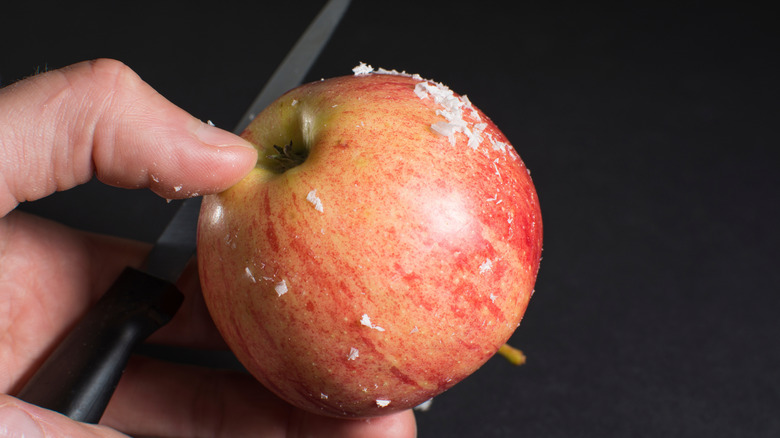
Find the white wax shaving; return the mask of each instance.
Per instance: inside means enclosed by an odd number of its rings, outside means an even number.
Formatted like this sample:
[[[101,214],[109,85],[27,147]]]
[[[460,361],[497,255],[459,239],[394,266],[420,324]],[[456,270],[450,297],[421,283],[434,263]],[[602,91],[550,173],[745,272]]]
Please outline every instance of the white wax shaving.
[[[362,62],[352,69],[356,76],[375,74],[397,75],[409,77],[419,81],[414,88],[414,93],[421,99],[431,99],[442,108],[435,111],[445,120],[432,123],[431,130],[437,134],[446,137],[453,146],[457,143],[457,134],[464,134],[467,139],[467,146],[476,152],[487,138],[491,149],[506,154],[511,148],[509,144],[493,139],[491,135],[485,132],[488,126],[482,119],[477,110],[466,95],[458,96],[444,84],[423,78],[418,74],[410,74],[404,71],[390,70],[382,68],[375,69],[370,65]],[[466,110],[473,121],[469,122],[463,118]],[[487,155],[489,148],[485,148],[480,151]],[[514,154],[509,154],[513,159],[517,159]]]
[[[323,204],[321,200],[316,194],[316,189],[311,191],[307,194],[306,200],[312,204],[316,210],[320,212],[324,212],[324,209]]]
[[[277,283],[274,287],[275,292],[277,293],[280,298],[283,295],[288,292],[288,287],[285,280],[280,281],[282,282]]]
[[[252,282],[252,283],[256,283],[256,280],[249,267],[245,267],[245,272],[247,276]]]
[[[493,261],[489,259],[485,259],[487,260],[479,267],[479,273],[482,274],[492,270],[493,266]]]
[[[353,73],[357,76],[366,75],[370,74],[375,70],[371,66],[362,62],[360,64],[352,69]]]
[[[370,328],[383,332],[385,331],[385,329],[376,325],[372,325],[370,318],[367,314],[363,314],[361,319],[360,322],[361,324]]]

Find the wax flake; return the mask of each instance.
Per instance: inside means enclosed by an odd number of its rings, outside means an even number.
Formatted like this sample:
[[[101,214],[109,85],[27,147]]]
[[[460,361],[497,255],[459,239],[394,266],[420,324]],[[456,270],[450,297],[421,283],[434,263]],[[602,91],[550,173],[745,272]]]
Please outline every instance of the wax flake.
[[[277,293],[280,298],[283,295],[288,292],[288,287],[285,280],[280,281],[282,282],[277,283],[274,287],[275,292]]]
[[[483,274],[491,270],[492,270],[493,265],[493,261],[489,259],[486,259],[486,261],[480,265],[479,270],[479,274]]]
[[[315,210],[319,211],[320,212],[324,212],[324,209],[322,201],[317,195],[316,193],[316,189],[311,191],[307,194],[306,200],[314,206]]]
[[[385,331],[385,329],[376,325],[372,324],[370,318],[367,314],[363,314],[360,321],[361,324],[370,328],[383,332]]]
[[[363,62],[360,63],[360,64],[352,69],[353,73],[357,76],[367,75],[373,72],[375,70],[371,66]]]
[[[254,276],[249,267],[245,267],[245,273],[252,283],[256,283],[256,280]]]

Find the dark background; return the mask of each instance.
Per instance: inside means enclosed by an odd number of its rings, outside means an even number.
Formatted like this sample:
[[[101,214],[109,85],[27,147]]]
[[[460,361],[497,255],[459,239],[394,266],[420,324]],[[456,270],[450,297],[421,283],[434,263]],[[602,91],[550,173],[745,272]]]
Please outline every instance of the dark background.
[[[544,258],[534,297],[511,343],[525,351],[529,362],[518,369],[495,357],[474,375],[436,399],[428,412],[417,413],[421,437],[532,437],[775,437],[780,436],[780,289],[778,136],[778,34],[769,13],[746,5],[722,7],[706,2],[661,6],[656,2],[584,3],[569,1],[504,2],[355,1],[308,79],[347,74],[360,62],[422,74],[467,95],[501,127],[531,170],[541,200],[545,231]],[[102,56],[121,59],[170,100],[200,118],[230,129],[320,7],[319,2],[180,3],[79,4],[20,1],[0,6],[0,83],[4,85],[36,72]],[[125,191],[93,183],[19,207],[81,228],[152,241],[172,214],[172,206],[144,191]]]

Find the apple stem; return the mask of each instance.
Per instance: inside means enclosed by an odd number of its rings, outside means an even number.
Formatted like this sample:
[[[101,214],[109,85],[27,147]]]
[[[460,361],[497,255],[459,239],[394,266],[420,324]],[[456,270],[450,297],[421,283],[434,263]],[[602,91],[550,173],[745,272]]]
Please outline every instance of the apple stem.
[[[526,360],[526,357],[522,351],[509,345],[510,344],[504,344],[499,348],[498,353],[506,359],[512,364],[518,366],[525,364]]]
[[[266,155],[266,162],[270,169],[280,174],[303,163],[306,159],[308,155],[308,150],[305,148],[300,148],[298,151],[293,148],[292,140],[287,144],[281,147],[273,144],[273,150],[276,152]]]

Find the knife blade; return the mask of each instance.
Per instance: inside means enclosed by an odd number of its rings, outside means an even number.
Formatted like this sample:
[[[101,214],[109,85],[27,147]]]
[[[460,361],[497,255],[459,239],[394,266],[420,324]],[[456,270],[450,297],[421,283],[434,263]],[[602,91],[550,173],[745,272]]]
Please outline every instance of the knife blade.
[[[184,299],[175,284],[195,252],[197,223],[201,198],[191,198],[183,201],[147,257],[142,270],[127,267],[113,285],[57,346],[17,395],[19,399],[59,412],[77,421],[98,423],[116,387],[133,350],[146,338],[172,318]],[[257,114],[278,96],[300,84],[335,30],[351,0],[329,0],[323,7],[275,71],[237,124],[234,133],[240,134]]]

